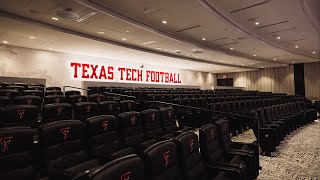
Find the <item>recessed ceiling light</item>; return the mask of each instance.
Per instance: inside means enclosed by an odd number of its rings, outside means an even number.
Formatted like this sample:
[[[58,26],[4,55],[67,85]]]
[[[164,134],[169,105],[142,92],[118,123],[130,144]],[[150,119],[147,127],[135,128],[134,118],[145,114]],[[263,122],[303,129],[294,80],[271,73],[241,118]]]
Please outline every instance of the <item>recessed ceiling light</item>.
[[[265,67],[260,67],[263,68]]]
[[[198,58],[198,56],[196,56],[194,57]]]
[[[163,49],[166,51],[168,51],[168,49]]]
[[[295,48],[299,48],[300,47],[296,45]]]
[[[55,17],[52,17],[53,20],[58,21],[59,19]]]
[[[155,48],[159,50],[162,48],[158,47],[159,48]]]
[[[236,70],[239,71],[241,70]]]
[[[127,30],[126,32],[129,33],[131,31]]]
[[[207,40],[205,39],[207,38],[202,38],[203,41]]]
[[[230,50],[231,50],[235,49],[231,47]]]
[[[31,36],[32,37],[28,37],[31,39],[35,39],[35,37]]]
[[[5,44],[9,43],[7,41],[3,41],[4,45]]]
[[[315,50],[314,52],[311,53],[316,54]]]
[[[163,24],[167,24],[167,21],[163,20],[162,22]]]
[[[224,61],[218,61],[222,63]]]
[[[278,59],[274,58],[273,60],[276,61]]]
[[[259,22],[255,22],[255,25],[259,25],[260,23]]]
[[[242,64],[240,65],[244,66],[244,64]]]
[[[294,64],[296,62],[291,62]]]
[[[282,38],[280,37],[279,35],[277,38],[278,40]]]
[[[96,32],[99,34],[104,34],[106,32],[100,31]]]
[[[47,48],[50,50],[52,50],[52,48]]]
[[[128,40],[126,38],[122,38],[123,42],[124,41]]]
[[[256,54],[254,53],[251,55],[256,56]]]

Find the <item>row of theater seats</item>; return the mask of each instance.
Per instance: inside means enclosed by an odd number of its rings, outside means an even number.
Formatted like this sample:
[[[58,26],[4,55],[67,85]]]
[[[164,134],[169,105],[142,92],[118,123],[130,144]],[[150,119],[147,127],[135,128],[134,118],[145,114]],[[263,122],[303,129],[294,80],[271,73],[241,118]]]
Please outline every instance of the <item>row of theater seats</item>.
[[[49,122],[75,118],[79,120],[87,119],[86,118],[98,115],[113,115],[117,116],[119,113],[137,110],[135,101],[129,100],[123,100],[119,102],[115,101],[103,101],[98,103],[94,102],[79,102],[71,104],[66,103],[61,99],[60,100],[61,103],[56,103],[46,104],[40,107],[39,104],[35,104],[35,101],[31,101],[30,105],[11,105],[0,107],[0,127],[4,127],[22,125],[26,125],[36,129],[40,124]],[[30,102],[28,98],[24,101]]]
[[[106,115],[89,118],[83,122],[76,120],[64,120],[41,125],[38,129],[37,140],[34,144],[34,131],[28,127],[22,127],[0,128],[0,135],[2,149],[0,156],[0,179],[28,180],[33,179],[55,179],[59,180],[70,179],[119,179],[123,180],[128,179],[172,180],[179,179],[193,180],[200,179],[204,180],[211,179],[256,179],[259,173],[258,168],[259,164],[258,151],[258,146],[254,144],[235,143],[231,141],[229,132],[228,121],[221,120],[214,125],[210,124],[203,126],[199,132],[200,147],[201,155],[199,151],[198,136],[192,131],[181,131],[174,124],[157,127],[160,122],[158,118],[154,119],[157,114],[157,110],[147,110],[141,113],[145,121],[151,124],[142,126],[142,121],[137,113],[131,112],[122,114],[117,118],[110,115]],[[169,119],[173,112],[171,108],[159,110],[165,116]],[[166,137],[162,135],[172,134]]]
[[[255,131],[256,137],[259,137],[260,142],[260,146],[265,155],[269,155],[276,150],[276,146],[278,146],[285,136],[289,134],[295,130],[307,124],[312,122],[317,119],[317,114],[316,110],[312,109],[308,109],[305,102],[302,101],[298,102],[293,102],[276,105],[271,106],[257,109],[252,111],[252,115],[259,120],[259,129]]]

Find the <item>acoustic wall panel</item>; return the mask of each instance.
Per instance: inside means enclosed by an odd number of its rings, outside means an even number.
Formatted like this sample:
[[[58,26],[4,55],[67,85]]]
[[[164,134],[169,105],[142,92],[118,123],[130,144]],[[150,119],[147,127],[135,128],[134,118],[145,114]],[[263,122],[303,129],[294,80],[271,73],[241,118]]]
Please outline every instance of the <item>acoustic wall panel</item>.
[[[263,92],[284,93],[290,94],[294,94],[294,74],[293,67],[294,66],[290,65],[285,67],[271,68],[261,69],[256,71],[240,72],[225,74],[218,74],[217,76],[218,78],[226,74],[228,78],[233,76],[234,82],[234,86],[237,87],[245,87],[246,90],[258,90]]]
[[[304,65],[305,83],[305,92],[307,98],[315,100],[320,100],[320,74],[319,76],[320,70],[320,62],[315,62],[317,63],[308,63]]]

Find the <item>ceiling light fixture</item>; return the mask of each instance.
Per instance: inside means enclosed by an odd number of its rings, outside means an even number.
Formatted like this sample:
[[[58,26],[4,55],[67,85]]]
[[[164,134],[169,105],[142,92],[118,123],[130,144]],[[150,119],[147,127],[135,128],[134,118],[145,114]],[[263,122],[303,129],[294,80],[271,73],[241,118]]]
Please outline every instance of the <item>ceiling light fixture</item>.
[[[265,67],[260,67],[263,68]]]
[[[96,12],[92,12],[90,13],[89,13],[86,15],[76,20],[77,22],[81,22],[90,17],[96,14]]]
[[[255,25],[259,25],[260,23],[259,22],[255,22]]]
[[[58,21],[59,19],[55,17],[52,17],[53,20]]]
[[[167,51],[169,50],[165,49],[163,50]]]
[[[151,41],[143,43],[144,45],[149,44],[155,43],[157,41]]]
[[[280,37],[279,35],[277,38],[278,40],[282,38]]]
[[[3,41],[4,45],[5,44],[9,43],[7,41]]]
[[[131,32],[127,30],[126,32],[128,33]]]
[[[299,48],[300,47],[296,45],[295,48]]]
[[[291,63],[295,64],[295,62],[293,62]]]
[[[123,42],[124,41],[128,40],[126,38],[122,38]]]
[[[202,38],[203,41],[207,40],[205,39],[207,38]]]
[[[256,56],[256,54],[254,53],[251,55]]]
[[[104,34],[106,32],[100,31],[96,33],[100,34]]]
[[[313,53],[312,51],[312,54],[316,54],[315,50]]]
[[[231,50],[235,49],[231,47],[230,50]]]
[[[32,37],[28,37],[31,39],[35,39],[35,37],[31,36]]]
[[[162,48],[158,47],[159,48],[155,48],[159,50]]]
[[[163,24],[167,24],[167,21],[163,20],[162,22]]]
[[[273,60],[276,61],[278,59],[274,58]]]
[[[240,65],[244,66],[244,64],[242,64]]]
[[[52,48],[47,48],[50,50],[52,50]]]

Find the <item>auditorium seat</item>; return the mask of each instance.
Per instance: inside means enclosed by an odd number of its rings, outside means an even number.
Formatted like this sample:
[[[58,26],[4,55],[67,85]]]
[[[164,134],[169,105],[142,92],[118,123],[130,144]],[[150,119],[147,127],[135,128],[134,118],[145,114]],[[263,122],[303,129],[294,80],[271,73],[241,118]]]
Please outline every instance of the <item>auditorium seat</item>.
[[[63,95],[63,92],[59,90],[46,90],[45,92],[45,96],[56,95]]]
[[[231,167],[222,165],[216,166],[211,166],[203,162],[199,150],[199,146],[198,137],[193,131],[189,131],[182,134],[176,137],[174,141],[177,145],[179,164],[181,165],[182,179],[185,180],[229,180],[236,179],[241,176],[241,172],[236,168]]]
[[[99,160],[90,158],[90,157],[86,152],[85,145],[83,140],[84,136],[84,126],[80,121],[76,120],[65,120],[61,121],[53,122],[41,125],[39,129],[39,143],[41,160],[40,165],[40,169],[41,175],[47,176],[51,179],[57,180],[66,179],[71,179],[77,175],[84,172],[95,168],[99,166]]]
[[[80,91],[72,90],[68,90],[70,91],[65,91],[65,94],[64,95],[68,98],[73,95],[81,95],[81,92]]]
[[[143,121],[143,125],[145,137],[148,139],[160,139],[164,140],[165,139],[169,139],[175,137],[175,134],[173,133],[166,133],[162,127],[161,124],[160,118],[160,114],[158,110],[154,109],[148,109],[141,112],[141,113]]]
[[[54,90],[61,91],[61,88],[59,87],[46,87],[46,91],[50,91]]]
[[[42,98],[39,96],[26,95],[24,96],[18,96],[14,98],[14,104],[19,105],[34,105],[38,107],[40,107],[42,103]]]
[[[0,112],[0,116],[1,118],[0,123],[0,127],[18,126],[22,125],[23,126],[28,126],[33,128],[37,126],[38,120],[38,115],[39,109],[37,106],[31,105],[10,105],[12,106],[7,106],[1,107]]]
[[[117,118],[111,115],[99,115],[101,116],[96,116],[89,118],[85,121],[86,126],[87,140],[87,145],[89,148],[89,154],[92,156],[101,160],[101,162],[107,162],[121,157],[127,155],[134,153],[133,149],[125,147],[122,143],[120,139],[119,128],[119,123]]]
[[[156,142],[156,140],[154,139],[149,139],[145,138],[143,130],[143,124],[140,113],[139,112],[131,111],[132,112],[127,112],[119,114],[119,122],[120,128],[121,138],[125,144],[129,147],[133,147],[137,152],[139,152],[148,147]]]
[[[43,97],[44,96],[44,92],[40,90],[23,90],[22,93],[22,95],[29,95]]]
[[[89,102],[93,102],[98,103],[102,102],[106,100],[106,97],[104,95],[100,94],[92,94],[94,95],[89,95],[88,98]]]
[[[175,111],[172,107],[164,107],[159,110],[160,114],[161,123],[162,127],[166,133],[179,132],[185,132],[191,129],[190,127],[186,127],[179,125],[178,127],[177,122]]]
[[[68,103],[68,101],[66,97],[62,95],[47,95],[49,96],[45,96],[44,99],[44,104],[48,104],[59,103]]]
[[[87,176],[89,180],[149,180],[145,178],[144,161],[136,155],[128,155],[115,160],[108,163],[96,169],[88,174]]]
[[[19,96],[19,91],[15,90],[5,89],[0,89],[0,96],[5,96],[10,98],[11,99],[12,99],[17,96]]]
[[[121,101],[120,102],[120,111],[123,112],[135,111],[136,109],[136,105],[135,101],[131,100],[123,100]]]
[[[99,115],[99,108],[97,103],[93,102],[79,102],[81,103],[76,103],[74,106],[74,118],[79,120],[83,122],[88,118],[91,117]]]
[[[217,137],[217,131],[216,126],[215,126],[211,124],[207,124],[207,125],[202,126],[199,131],[199,139],[201,155],[204,162],[208,164],[213,166],[216,165],[223,165],[230,166],[234,168],[236,168],[241,172],[241,176],[239,176],[239,179],[253,179],[253,178],[256,174],[251,171],[255,171],[248,167],[243,159],[243,154],[240,152],[230,152],[224,151],[220,144],[219,143]]]
[[[228,151],[235,152],[240,152],[246,154],[245,162],[255,174],[254,178],[257,178],[259,174],[259,147],[257,143],[257,141],[252,143],[250,143],[232,142],[230,138],[231,134],[229,126],[229,122],[226,120],[220,120],[215,123],[217,131],[218,138],[220,143],[221,143],[223,149]]]
[[[118,102],[114,101],[104,101],[99,103],[100,114],[105,115],[111,115],[118,116],[119,112],[120,112],[119,110],[119,106]]]
[[[67,98],[68,100],[68,101],[71,105],[75,105],[76,103],[87,102],[88,100],[87,96],[81,95],[71,95]]]
[[[0,96],[0,108],[4,106],[12,105],[12,101],[9,97],[5,96]]]
[[[72,108],[70,104],[66,103],[56,103],[54,104],[47,104],[43,106],[42,118],[42,122],[44,123],[48,123],[48,122],[65,120],[72,119]]]
[[[143,157],[145,164],[145,178],[148,180],[179,180],[182,178],[180,172],[178,159],[177,148],[176,144],[172,141],[166,140],[167,141],[162,141],[155,144],[147,148],[143,153]]]
[[[36,170],[36,163],[34,159],[33,131],[30,127],[25,127],[19,126],[21,127],[0,128],[0,145],[1,149],[0,154],[0,180],[31,180],[35,179],[37,173]]]

